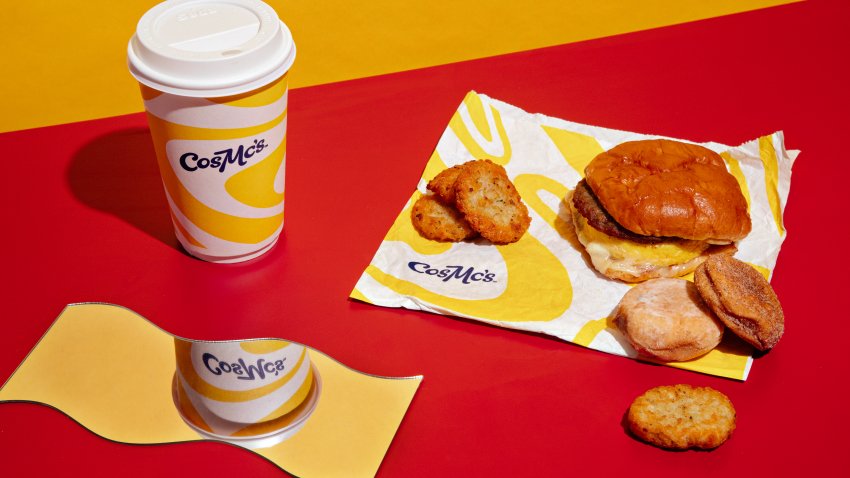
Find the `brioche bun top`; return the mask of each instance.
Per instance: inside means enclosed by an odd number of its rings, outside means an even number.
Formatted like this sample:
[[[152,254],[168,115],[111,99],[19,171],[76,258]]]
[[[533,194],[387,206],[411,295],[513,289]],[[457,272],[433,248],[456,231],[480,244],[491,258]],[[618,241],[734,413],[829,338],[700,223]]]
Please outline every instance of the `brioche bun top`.
[[[663,139],[625,142],[595,157],[585,169],[587,183],[608,213],[623,227],[637,234],[723,242],[740,240],[751,231],[751,222],[747,209],[747,203],[736,180],[727,170],[724,160],[716,153],[702,146]]]

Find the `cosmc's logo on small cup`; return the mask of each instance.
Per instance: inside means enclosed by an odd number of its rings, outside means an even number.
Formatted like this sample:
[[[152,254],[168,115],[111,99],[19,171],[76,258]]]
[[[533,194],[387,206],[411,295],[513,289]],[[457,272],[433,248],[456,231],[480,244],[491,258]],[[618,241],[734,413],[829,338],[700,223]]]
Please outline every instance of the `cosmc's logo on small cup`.
[[[188,152],[181,155],[179,161],[181,167],[185,170],[191,172],[201,169],[205,169],[210,168],[217,169],[220,173],[224,172],[228,164],[237,164],[240,166],[245,166],[250,158],[257,154],[261,153],[267,146],[264,139],[254,139],[252,144],[247,146],[243,145],[239,145],[237,149],[230,148],[212,153],[211,158],[203,157],[194,152]]]
[[[467,267],[456,265],[452,265],[440,267],[433,267],[426,263],[411,261],[408,266],[413,272],[435,277],[445,282],[452,280],[457,280],[465,284],[469,284],[472,282],[496,282],[494,273],[486,269],[483,271],[477,271],[473,266]]]
[[[219,359],[214,355],[210,353],[203,353],[202,360],[204,365],[209,372],[215,375],[230,374],[235,374],[237,379],[246,380],[265,379],[266,374],[277,376],[285,370],[285,358],[281,360],[277,360],[273,362],[265,360],[261,358],[256,361],[256,364],[247,364],[244,359],[240,358],[234,362],[227,362]]]

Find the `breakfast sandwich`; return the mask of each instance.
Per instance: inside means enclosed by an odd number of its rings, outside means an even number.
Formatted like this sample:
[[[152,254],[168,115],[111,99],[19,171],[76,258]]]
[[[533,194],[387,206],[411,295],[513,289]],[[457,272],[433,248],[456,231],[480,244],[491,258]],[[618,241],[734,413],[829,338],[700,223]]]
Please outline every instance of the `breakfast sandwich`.
[[[595,157],[585,169],[585,175],[567,200],[578,239],[585,248],[594,267],[605,276],[628,282],[639,282],[654,278],[680,276],[693,271],[710,256],[720,254],[733,254],[736,250],[734,242],[745,238],[752,228],[746,201],[736,179],[727,171],[725,163],[718,154],[702,146],[662,139],[623,143]]]

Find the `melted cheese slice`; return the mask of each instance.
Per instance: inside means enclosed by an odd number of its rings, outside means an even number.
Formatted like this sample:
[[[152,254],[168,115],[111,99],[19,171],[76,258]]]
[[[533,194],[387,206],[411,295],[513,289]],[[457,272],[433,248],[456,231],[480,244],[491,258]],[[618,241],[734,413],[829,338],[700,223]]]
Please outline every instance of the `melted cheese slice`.
[[[586,219],[574,208],[570,197],[567,201],[570,207],[578,239],[585,247],[595,268],[607,276],[627,281],[639,281],[657,277],[677,277],[692,271],[701,261],[702,254],[711,246],[707,241],[674,240],[653,244],[643,244],[606,235],[589,225]]]

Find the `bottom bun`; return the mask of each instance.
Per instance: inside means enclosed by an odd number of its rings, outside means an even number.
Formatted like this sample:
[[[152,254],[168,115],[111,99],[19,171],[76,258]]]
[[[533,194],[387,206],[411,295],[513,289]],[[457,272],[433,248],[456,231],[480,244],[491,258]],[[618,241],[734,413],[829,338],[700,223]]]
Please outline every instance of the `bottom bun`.
[[[738,250],[734,244],[712,245],[705,241],[677,239],[651,244],[643,244],[625,239],[612,237],[590,226],[587,220],[576,210],[569,195],[564,201],[569,205],[577,237],[587,252],[595,269],[607,277],[627,282],[642,282],[650,279],[679,277],[692,272],[708,258],[714,255],[732,255]]]

